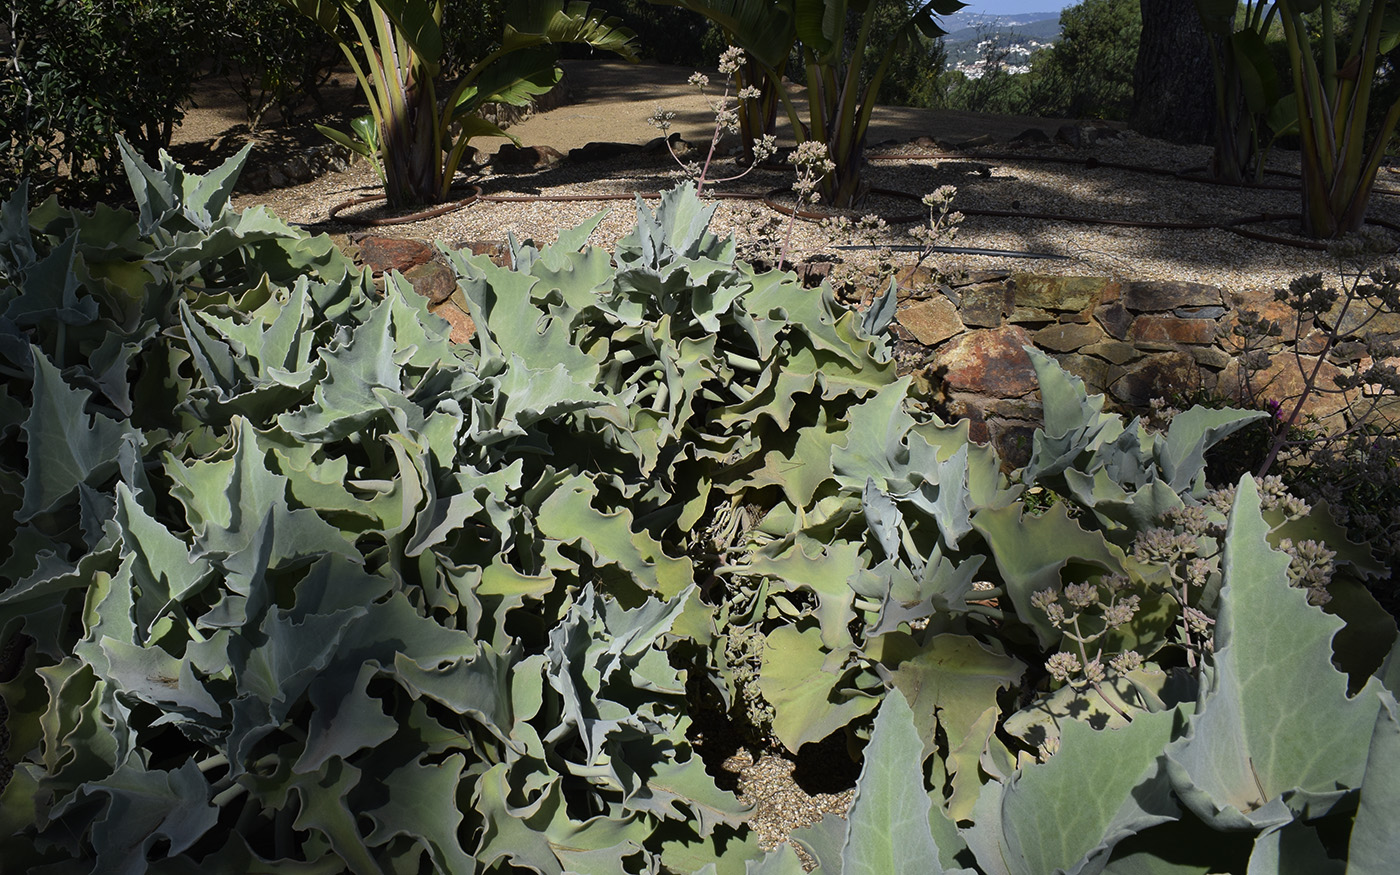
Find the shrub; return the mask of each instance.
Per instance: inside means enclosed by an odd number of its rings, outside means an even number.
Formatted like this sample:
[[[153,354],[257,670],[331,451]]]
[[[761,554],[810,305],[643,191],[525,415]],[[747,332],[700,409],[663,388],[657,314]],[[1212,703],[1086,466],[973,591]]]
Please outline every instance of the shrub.
[[[318,87],[326,82],[332,68],[342,60],[337,44],[312,23],[288,10],[277,0],[236,0],[229,9],[228,30],[223,47],[225,61],[232,70],[234,88],[245,104],[250,129],[257,131],[267,110],[276,107],[284,121],[292,121],[309,96],[319,102]]]
[[[1054,46],[1035,55],[1026,88],[1029,109],[1039,115],[1078,118],[1126,119],[1133,96],[1133,79],[1141,21],[1140,5],[1134,0],[1085,0],[1063,10],[1060,17],[1061,36]]]
[[[211,21],[217,32],[224,19],[219,3],[207,0],[17,0],[10,4],[10,19],[0,25],[4,62],[0,67],[0,115],[6,119],[7,139],[0,144],[0,189],[13,190],[21,178],[31,178],[36,195],[60,191],[85,200],[102,195],[117,177],[120,159],[112,143],[115,135],[125,136],[149,162],[169,143],[211,42]]]

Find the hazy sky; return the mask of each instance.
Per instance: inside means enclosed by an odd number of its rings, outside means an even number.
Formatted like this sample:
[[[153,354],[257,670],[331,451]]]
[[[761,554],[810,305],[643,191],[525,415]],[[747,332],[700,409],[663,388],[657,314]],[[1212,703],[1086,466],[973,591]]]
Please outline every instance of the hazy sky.
[[[1057,12],[1066,6],[1074,4],[1069,0],[969,0],[969,4],[965,11],[989,14],[1017,14],[1029,12]]]

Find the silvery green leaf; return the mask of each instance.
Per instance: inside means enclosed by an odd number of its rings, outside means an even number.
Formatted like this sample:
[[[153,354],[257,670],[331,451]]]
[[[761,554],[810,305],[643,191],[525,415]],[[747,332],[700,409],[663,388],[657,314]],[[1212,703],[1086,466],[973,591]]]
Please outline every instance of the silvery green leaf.
[[[633,531],[630,515],[622,510],[606,514],[593,506],[599,488],[586,478],[580,476],[571,478],[549,494],[537,511],[536,524],[541,533],[564,544],[576,544],[591,555],[600,564],[614,564],[629,576],[634,584],[670,600],[679,596],[693,580],[692,562],[687,558],[674,558],[666,554],[663,544],[644,531]]]
[[[1213,670],[1207,677],[1186,734],[1168,747],[1167,764],[1174,790],[1199,818],[1222,829],[1269,829],[1301,816],[1311,819],[1327,812],[1363,780],[1367,750],[1378,716],[1380,682],[1372,678],[1355,697],[1347,697],[1348,677],[1332,666],[1332,639],[1344,622],[1309,605],[1305,591],[1291,586],[1286,575],[1290,557],[1269,547],[1257,484],[1248,476],[1239,484],[1225,539],[1223,563],[1224,582],[1215,629]]]
[[[209,786],[193,761],[187,761],[175,771],[147,770],[133,758],[124,763],[108,778],[83,784],[76,793],[56,805],[49,815],[53,820],[62,821],[71,810],[75,818],[83,818],[81,802],[97,799],[104,813],[91,819],[90,836],[98,870],[116,875],[140,875],[147,870],[149,854],[158,847],[165,847],[168,857],[181,854],[217,824],[218,810],[209,802]]]
[[[29,223],[29,182],[27,178],[20,180],[10,195],[0,205],[0,268],[0,272],[14,277],[35,260],[36,255]]]
[[[16,326],[27,327],[56,322],[74,326],[84,326],[94,321],[98,314],[98,300],[83,291],[78,264],[82,257],[76,253],[78,238],[74,235],[66,238],[46,255],[26,267],[22,275],[17,275],[13,281],[21,293],[12,298],[3,315]]]
[[[906,636],[892,635],[887,638],[882,662],[893,666],[885,680],[902,694],[911,710],[911,725],[924,744],[924,758],[936,751],[936,728],[941,727],[948,740],[962,739],[970,734],[973,726],[989,708],[995,708],[999,691],[1017,686],[1025,672],[1026,664],[967,635],[945,633],[933,636],[921,644]]]
[[[884,875],[895,872],[922,872],[939,875],[947,872],[940,861],[940,848],[935,844],[930,825],[931,802],[923,783],[924,744],[914,726],[914,714],[900,689],[890,690],[876,715],[874,729],[848,816],[848,829],[841,856],[841,875]]]
[[[1342,875],[1353,870],[1347,861],[1329,858],[1317,829],[1299,822],[1292,822],[1278,828],[1268,829],[1256,837],[1245,875]]]
[[[92,393],[70,387],[59,371],[39,349],[34,348],[35,369],[32,406],[23,427],[27,443],[26,453],[28,468],[24,481],[24,500],[16,519],[22,522],[55,508],[75,491],[79,483],[100,480],[116,470],[119,450],[123,442],[140,440],[128,425],[99,414],[87,414],[85,406]]]
[[[1073,719],[1062,724],[1060,749],[1044,763],[1026,765],[1003,784],[988,784],[973,809],[974,826],[963,833],[984,871],[1012,875],[1040,875],[1051,872],[1086,875],[1102,872],[1114,847],[1121,841],[1151,826],[1176,820],[1180,813],[1162,769],[1162,752],[1182,718],[1174,711],[1136,714],[1133,722],[1119,729],[1093,730],[1088,724]]]
[[[552,261],[562,254],[576,252],[584,247],[595,230],[610,215],[611,209],[604,209],[573,228],[560,230],[555,243],[546,249],[542,254],[545,260]]]
[[[894,277],[892,276],[886,290],[872,302],[866,310],[861,325],[862,331],[869,337],[876,337],[885,331],[894,319],[896,313],[898,285]]]
[[[223,453],[225,458],[184,463],[170,456],[165,470],[174,483],[173,493],[182,503],[199,552],[223,552],[236,562],[239,554],[251,545],[264,520],[273,520],[270,560],[273,564],[296,557],[312,557],[331,552],[354,558],[358,556],[342,532],[326,523],[310,508],[291,508],[286,500],[287,478],[268,469],[256,432],[249,421],[238,417],[233,424],[231,453]]]
[[[425,850],[435,872],[447,873],[469,873],[476,870],[476,859],[460,845],[459,832],[464,818],[458,804],[466,758],[460,754],[453,754],[438,762],[410,762],[395,769],[382,781],[386,800],[383,805],[362,813],[376,825],[365,841],[372,845],[380,845],[397,836],[407,837]]]
[[[1400,808],[1400,709],[1389,689],[1380,693],[1381,704],[1371,738],[1359,796],[1359,803],[1350,835],[1347,872],[1351,875],[1384,875],[1400,857],[1400,834],[1395,830],[1394,815]]]
[[[811,628],[801,631],[790,625],[782,625],[766,636],[759,686],[765,699],[774,706],[773,732],[789,751],[796,752],[802,745],[822,739],[854,720],[874,710],[881,700],[871,695],[860,695],[848,691],[844,682],[847,672],[827,671],[828,653],[822,648],[819,630]]]
[[[1044,612],[1033,607],[1030,600],[1035,592],[1046,589],[1060,590],[1062,570],[1071,563],[1081,566],[1096,567],[1110,573],[1120,572],[1124,556],[1122,550],[1107,541],[1100,531],[1087,531],[1069,517],[1066,505],[1060,502],[1040,516],[1028,516],[1020,504],[999,508],[983,508],[972,519],[973,527],[986,538],[1018,617],[1034,629],[1042,647],[1049,647],[1060,640],[1062,633],[1050,624]]]
[[[873,478],[867,478],[862,497],[862,508],[867,526],[875,536],[885,556],[889,559],[899,559],[900,531],[901,515],[894,501],[877,486]]]
[[[1044,425],[1034,433],[1032,456],[1022,472],[1022,481],[1031,486],[1040,478],[1052,477],[1063,472],[1078,460],[1082,454],[1116,438],[1122,433],[1121,417],[1102,413],[1104,395],[1087,395],[1082,379],[1067,372],[1056,361],[1034,347],[1025,347],[1036,373],[1043,400]]]
[[[1269,416],[1266,411],[1247,411],[1228,408],[1213,409],[1195,406],[1174,416],[1168,428],[1164,442],[1159,443],[1158,459],[1164,477],[1175,492],[1183,493],[1203,484],[1206,451],[1217,443],[1252,423]]]

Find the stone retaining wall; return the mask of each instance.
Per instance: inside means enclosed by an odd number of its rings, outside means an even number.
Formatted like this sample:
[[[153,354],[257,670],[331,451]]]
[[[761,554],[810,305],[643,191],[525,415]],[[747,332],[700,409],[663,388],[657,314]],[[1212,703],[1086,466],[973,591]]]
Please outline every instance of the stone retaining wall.
[[[974,438],[993,440],[1012,464],[1023,463],[1030,449],[1029,435],[1042,418],[1037,382],[1023,346],[1032,345],[1055,357],[1069,371],[1083,378],[1089,391],[1105,393],[1122,411],[1143,412],[1154,398],[1176,399],[1202,393],[1238,401],[1277,401],[1286,412],[1301,393],[1306,373],[1321,367],[1317,385],[1335,390],[1334,377],[1371,364],[1353,344],[1340,344],[1326,362],[1317,363],[1337,310],[1298,329],[1294,312],[1264,289],[1235,293],[1196,283],[978,272],[953,282],[937,283],[923,272],[904,282],[894,330],[904,347],[905,370],[917,372],[951,417],[970,419]],[[1253,372],[1241,366],[1246,342],[1237,330],[1242,313],[1256,313],[1279,324],[1283,333],[1267,341],[1268,366]],[[1336,392],[1313,396],[1303,410],[1331,430],[1344,427],[1347,398]],[[1381,314],[1367,329],[1383,339],[1400,339],[1400,316]],[[1353,310],[1346,319],[1352,325],[1359,315]]]
[[[974,439],[994,441],[1010,465],[1021,465],[1028,457],[1031,433],[1043,421],[1038,384],[1024,347],[1033,344],[1084,380],[1090,392],[1105,394],[1120,412],[1145,413],[1155,397],[1175,401],[1201,393],[1242,403],[1274,401],[1290,412],[1312,370],[1320,367],[1318,386],[1334,389],[1333,378],[1371,365],[1355,343],[1339,343],[1325,362],[1318,362],[1336,312],[1298,326],[1293,312],[1268,289],[1229,294],[1216,287],[1188,282],[1134,281],[1103,277],[1068,277],[980,271],[949,282],[922,271],[904,279],[893,329],[902,373],[914,373],[948,418],[968,419]],[[363,235],[355,238],[358,259],[376,272],[399,269],[430,302],[430,309],[453,324],[452,340],[468,343],[476,326],[452,297],[457,285],[451,271],[428,242]],[[1236,329],[1247,312],[1276,322],[1283,331],[1267,341],[1268,365],[1251,372],[1240,364],[1246,341]],[[1303,411],[1331,430],[1345,427],[1348,400],[1363,401],[1371,386],[1348,398],[1334,392],[1313,396]],[[1379,339],[1400,340],[1400,315],[1381,313],[1366,326]],[[505,263],[510,257],[500,241],[458,242],[457,246]],[[801,265],[799,272],[810,286],[821,282],[830,263]],[[1345,315],[1344,331],[1360,323],[1367,313],[1354,308]]]

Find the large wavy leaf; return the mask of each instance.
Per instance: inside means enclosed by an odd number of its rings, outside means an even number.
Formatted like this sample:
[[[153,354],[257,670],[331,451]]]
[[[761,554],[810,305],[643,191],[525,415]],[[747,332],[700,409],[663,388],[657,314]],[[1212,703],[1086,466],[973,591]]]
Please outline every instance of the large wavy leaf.
[[[1324,814],[1361,783],[1379,706],[1379,681],[1371,679],[1356,697],[1347,697],[1347,677],[1331,665],[1331,640],[1343,622],[1307,604],[1306,593],[1287,582],[1288,556],[1269,547],[1256,483],[1248,476],[1239,485],[1226,536],[1223,569],[1225,579],[1215,631],[1215,666],[1203,688],[1186,735],[1169,746],[1167,764],[1174,790],[1199,818],[1222,829],[1274,829],[1300,816],[1310,818]]]

